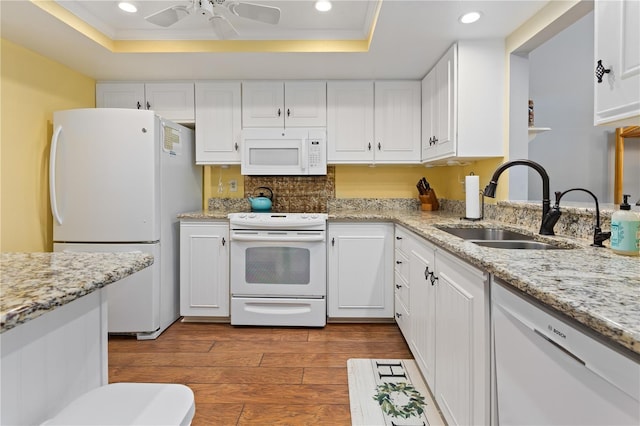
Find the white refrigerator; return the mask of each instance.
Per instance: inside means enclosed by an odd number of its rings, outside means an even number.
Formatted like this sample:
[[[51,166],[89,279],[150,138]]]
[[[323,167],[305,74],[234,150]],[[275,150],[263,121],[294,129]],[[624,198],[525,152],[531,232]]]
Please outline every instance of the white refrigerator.
[[[194,133],[191,129],[160,118],[153,111],[100,108],[59,111],[54,113],[53,134],[50,151],[50,197],[53,220],[54,251],[91,251],[95,252],[140,251],[152,254],[155,258],[152,266],[106,287],[108,303],[108,328],[110,333],[129,333],[137,335],[138,339],[154,339],[179,317],[179,227],[177,214],[201,208],[202,186],[202,171],[194,160]]]

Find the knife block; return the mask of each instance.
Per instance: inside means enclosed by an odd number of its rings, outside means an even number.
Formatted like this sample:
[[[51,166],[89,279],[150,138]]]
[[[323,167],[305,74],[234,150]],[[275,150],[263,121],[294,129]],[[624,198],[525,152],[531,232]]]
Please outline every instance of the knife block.
[[[436,196],[435,191],[431,187],[425,195],[419,195],[421,206],[421,211],[433,211],[439,209],[439,203]]]

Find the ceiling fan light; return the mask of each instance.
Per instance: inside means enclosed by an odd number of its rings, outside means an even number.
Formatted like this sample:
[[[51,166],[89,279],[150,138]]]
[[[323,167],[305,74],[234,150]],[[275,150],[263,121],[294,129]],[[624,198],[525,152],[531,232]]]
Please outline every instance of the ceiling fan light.
[[[315,3],[315,9],[321,12],[326,12],[330,10],[331,10],[332,6],[331,2],[328,0],[317,0]]]
[[[480,12],[476,11],[472,11],[464,14],[460,16],[459,21],[464,24],[468,24],[473,23],[479,20],[482,14]]]
[[[118,3],[118,7],[122,10],[129,13],[136,13],[137,11],[137,7],[132,3],[123,1]]]

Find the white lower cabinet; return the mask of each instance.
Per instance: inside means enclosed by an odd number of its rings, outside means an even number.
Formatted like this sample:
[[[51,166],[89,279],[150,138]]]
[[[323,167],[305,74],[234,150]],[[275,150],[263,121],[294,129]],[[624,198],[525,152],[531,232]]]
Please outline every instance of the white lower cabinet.
[[[394,314],[393,269],[393,223],[364,223],[340,222],[328,224],[327,266],[328,270],[327,308],[329,318],[392,318]]]
[[[409,313],[410,319],[409,336],[405,335],[417,364],[431,390],[448,425],[481,425],[490,423],[490,357],[489,274],[474,267],[401,227],[396,225],[396,252],[402,244],[401,252],[408,253],[409,271]]]
[[[180,315],[187,317],[229,317],[229,226],[227,221],[203,221],[181,220],[180,225]]]
[[[490,388],[490,355],[489,278],[488,274],[443,251],[438,251],[436,257],[436,294],[435,393],[435,398],[446,420],[449,425],[476,425],[489,424]]]
[[[436,317],[436,291],[434,273],[436,249],[425,241],[416,240],[410,251],[410,279],[411,291],[410,295],[411,325],[411,334],[409,340],[409,345],[414,355],[415,360],[428,383],[432,385],[435,381]]]

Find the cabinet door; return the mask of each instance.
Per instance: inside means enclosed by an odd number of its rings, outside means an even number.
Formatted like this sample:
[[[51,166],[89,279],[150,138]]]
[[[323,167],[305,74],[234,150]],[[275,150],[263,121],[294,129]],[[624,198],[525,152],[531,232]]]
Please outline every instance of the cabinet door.
[[[181,222],[180,227],[180,315],[187,316],[225,317],[229,315],[229,236],[228,238],[229,228],[227,223],[203,222]]]
[[[161,117],[180,123],[193,123],[195,119],[194,83],[147,83],[145,87],[146,109],[152,110]]]
[[[436,71],[434,67],[421,82],[422,94],[422,118],[421,122],[422,126],[421,139],[421,158],[424,162],[437,156],[437,144],[436,140],[438,113],[437,104],[436,77]]]
[[[594,104],[594,124],[640,125],[640,51],[639,47],[640,35],[640,2],[633,0],[618,1],[595,1],[595,61],[594,68],[601,59],[603,67],[610,70],[609,74],[604,74],[600,83],[594,78],[595,83]]]
[[[240,164],[240,153],[239,146],[241,139],[241,82],[204,82],[195,84],[196,112],[196,164]]]
[[[429,386],[434,390],[435,380],[435,368],[436,358],[435,354],[436,342],[436,303],[435,278],[431,278],[435,271],[435,249],[429,244],[423,241],[418,241],[412,249],[410,255],[410,284],[411,288],[410,297],[411,327],[411,335],[408,343],[413,352],[415,359]]]
[[[96,108],[117,108],[140,109],[147,109],[145,105],[145,88],[143,83],[96,83]]]
[[[242,127],[284,127],[284,119],[285,115],[284,106],[284,82],[242,82]]]
[[[374,157],[376,162],[395,163],[416,163],[420,161],[421,144],[420,140],[421,112],[421,83],[417,81],[384,81],[375,83],[375,106],[374,110],[375,120],[375,126]]]
[[[330,223],[328,229],[328,293],[327,298],[328,316],[336,318],[358,317],[365,318],[393,318],[394,312],[393,273],[393,225],[384,223],[363,224],[357,223]]]
[[[285,122],[285,127],[325,127],[327,124],[327,90],[325,81],[301,81],[299,82],[285,82],[284,90]]]
[[[370,81],[328,81],[327,86],[327,159],[329,163],[369,163],[373,162],[374,128],[374,83]]]
[[[455,61],[458,47],[454,44],[437,64],[435,68],[436,74],[435,85],[437,113],[435,117],[435,132],[437,151],[436,157],[442,157],[455,155],[456,149],[455,118],[454,120],[456,98],[454,98],[455,92],[454,88],[455,80]]]
[[[439,250],[436,257],[436,299],[435,390],[435,397],[448,425],[489,424],[489,396],[490,392],[489,367],[489,317],[488,278],[487,274]]]

